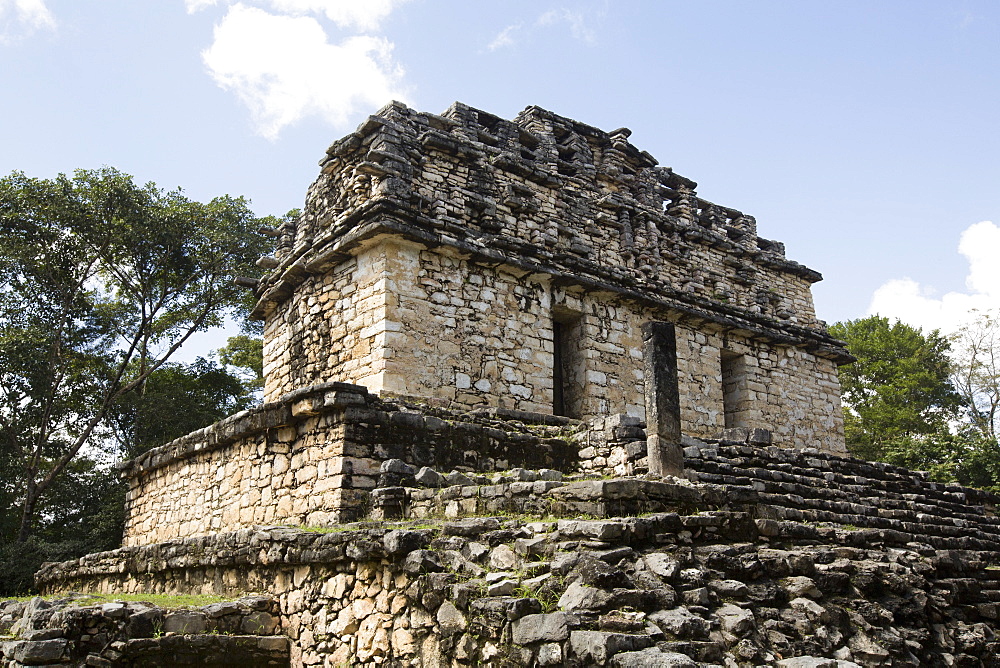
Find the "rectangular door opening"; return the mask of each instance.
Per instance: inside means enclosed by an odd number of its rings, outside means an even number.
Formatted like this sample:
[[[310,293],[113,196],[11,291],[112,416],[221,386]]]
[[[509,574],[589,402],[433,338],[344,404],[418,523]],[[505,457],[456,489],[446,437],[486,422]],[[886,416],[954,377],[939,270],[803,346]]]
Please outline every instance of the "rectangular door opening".
[[[585,366],[582,342],[582,314],[567,310],[553,311],[552,321],[553,341],[553,411],[555,415],[577,418],[582,417],[585,370]]]

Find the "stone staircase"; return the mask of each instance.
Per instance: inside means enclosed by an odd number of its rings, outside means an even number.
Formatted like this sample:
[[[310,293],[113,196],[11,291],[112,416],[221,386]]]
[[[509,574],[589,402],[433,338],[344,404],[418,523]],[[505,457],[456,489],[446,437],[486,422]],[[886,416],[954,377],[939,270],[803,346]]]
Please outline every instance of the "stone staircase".
[[[767,507],[774,519],[833,524],[858,528],[861,537],[872,536],[867,530],[878,530],[882,539],[900,544],[923,542],[937,549],[1000,550],[1000,518],[996,514],[997,497],[983,491],[929,481],[924,474],[885,464],[806,451],[784,450],[775,447],[757,448],[741,445],[708,445],[687,448],[686,464],[699,481],[756,492],[757,504]]]
[[[165,609],[148,603],[116,601],[94,605],[92,597],[76,594],[50,599],[34,598],[29,601],[0,601],[0,630],[9,634],[2,644],[2,667],[7,668],[48,665],[108,668],[180,666],[261,667],[289,665],[289,641],[280,632],[275,601],[268,596],[248,596],[235,601],[216,603],[193,609]]]
[[[1000,527],[995,512],[997,498],[985,492],[932,482],[919,472],[831,455],[722,441],[690,443],[686,450],[687,479],[559,474],[555,471],[515,469],[489,474],[416,470],[398,459],[384,462],[371,497],[374,520],[315,532],[286,527],[263,527],[126,548],[44,568],[39,575],[40,587],[170,591],[269,587],[275,601],[273,612],[289,640],[292,665],[702,667],[767,665],[785,668],[854,668],[858,666],[949,666],[1000,667]],[[166,638],[137,644],[153,653],[174,642]]]

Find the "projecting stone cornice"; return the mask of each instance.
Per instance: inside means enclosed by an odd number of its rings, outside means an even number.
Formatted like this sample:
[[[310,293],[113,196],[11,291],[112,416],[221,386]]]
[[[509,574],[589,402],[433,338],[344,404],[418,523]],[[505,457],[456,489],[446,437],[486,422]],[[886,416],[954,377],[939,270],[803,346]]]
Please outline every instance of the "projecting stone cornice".
[[[289,297],[299,285],[311,276],[320,276],[351,256],[372,239],[388,235],[409,239],[431,248],[447,246],[467,254],[476,262],[508,265],[531,273],[548,276],[554,284],[579,286],[585,290],[606,291],[627,299],[666,309],[678,320],[712,325],[721,331],[728,331],[778,344],[802,348],[842,365],[855,359],[844,350],[842,343],[818,329],[783,323],[723,303],[684,292],[664,281],[641,279],[578,257],[535,248],[516,239],[441,226],[438,221],[415,212],[388,197],[368,203],[328,228],[326,233],[312,243],[299,245],[297,254],[290,254],[258,287],[259,301],[251,316],[261,320]]]

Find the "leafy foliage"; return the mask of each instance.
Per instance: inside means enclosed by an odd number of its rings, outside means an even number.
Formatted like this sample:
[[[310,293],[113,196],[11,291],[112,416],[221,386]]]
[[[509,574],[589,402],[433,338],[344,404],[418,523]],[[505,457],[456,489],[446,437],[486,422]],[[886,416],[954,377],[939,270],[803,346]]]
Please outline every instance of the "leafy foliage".
[[[194,363],[187,365],[168,363],[151,373],[141,389],[137,388],[123,395],[108,414],[111,435],[119,445],[124,458],[131,459],[154,447],[161,445],[215,422],[231,414],[247,408],[253,403],[252,386],[223,367],[203,358],[198,358]]]
[[[246,294],[232,283],[233,276],[255,271],[252,263],[265,247],[255,231],[260,224],[243,199],[223,196],[205,204],[187,199],[180,191],[164,192],[152,184],[136,185],[131,177],[108,167],[49,179],[35,179],[16,172],[0,180],[0,318],[0,525],[4,543],[23,543],[14,550],[30,550],[29,537],[51,546],[45,533],[53,517],[72,524],[70,497],[85,494],[79,489],[62,495],[90,464],[97,467],[111,443],[120,443],[126,453],[144,448],[234,405],[235,385],[207,367],[182,369],[167,362],[193,333],[221,324],[226,314],[245,308]],[[217,402],[212,410],[169,413],[164,401],[192,390],[191,378],[203,383],[201,399]],[[129,414],[133,422],[118,440],[110,436]]]
[[[995,314],[981,313],[974,321],[961,328],[951,340],[955,351],[953,358],[953,382],[962,400],[964,410],[972,430],[982,438],[996,442],[1000,431],[1000,321]]]
[[[884,459],[890,444],[918,436],[946,432],[948,421],[956,416],[959,398],[950,381],[949,343],[935,330],[925,335],[919,329],[900,322],[891,323],[884,317],[872,316],[867,318],[834,324],[830,329],[831,334],[845,341],[857,361],[840,369],[840,376],[845,412],[845,431],[848,447],[853,454],[870,459]]]
[[[234,367],[243,373],[243,377],[248,386],[255,390],[262,390],[264,385],[263,368],[263,347],[261,338],[241,334],[229,338],[226,346],[219,350],[220,361],[228,367]]]
[[[996,436],[998,385],[1000,378],[996,364],[1000,357],[1000,338],[995,318],[983,317],[947,341],[935,330],[926,335],[909,325],[876,316],[833,325],[830,332],[846,341],[858,361],[840,370],[845,416],[845,433],[851,454],[929,472],[932,479],[1000,491],[1000,448]]]
[[[48,491],[39,507],[39,515],[32,535],[25,541],[8,540],[0,544],[0,595],[8,596],[34,591],[33,575],[44,561],[61,561],[86,554],[115,548],[120,545],[125,516],[124,512],[126,484],[105,467],[86,457],[79,457],[71,463]],[[9,521],[3,528],[4,535],[10,535],[17,530],[18,515],[5,514],[0,517]]]

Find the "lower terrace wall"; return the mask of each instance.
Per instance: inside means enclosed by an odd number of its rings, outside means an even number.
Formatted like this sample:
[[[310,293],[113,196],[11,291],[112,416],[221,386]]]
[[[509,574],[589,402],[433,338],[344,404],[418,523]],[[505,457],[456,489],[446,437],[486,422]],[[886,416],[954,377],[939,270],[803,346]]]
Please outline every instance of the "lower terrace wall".
[[[368,511],[369,491],[377,485],[383,461],[395,458],[420,466],[471,471],[503,470],[519,466],[570,470],[578,459],[576,450],[567,439],[553,438],[564,433],[569,420],[548,417],[550,424],[528,427],[489,410],[463,414],[388,402],[369,395],[363,387],[331,382],[287,395],[280,400],[240,413],[147,453],[123,465],[122,472],[129,480],[124,545],[136,545],[263,524],[329,526],[361,517]]]
[[[374,392],[440,399],[459,411],[488,406],[551,414],[555,407],[556,359],[561,359],[562,413],[582,420],[619,413],[645,419],[642,324],[651,320],[670,320],[677,324],[679,379],[684,433],[712,439],[724,428],[781,426],[774,431],[775,442],[788,448],[809,441],[830,452],[846,453],[836,363],[800,347],[778,343],[751,332],[699,321],[607,291],[595,291],[564,283],[554,284],[551,275],[501,263],[478,261],[470,254],[447,248],[429,249],[401,238],[379,237],[325,275],[312,277],[300,285],[285,309],[268,320],[265,341],[266,396],[270,399],[300,387],[331,381],[359,383]]]
[[[371,509],[371,490],[381,483],[383,463],[394,458],[416,468],[486,473],[516,468],[553,469],[567,474],[580,471],[617,476],[646,472],[644,423],[637,417],[619,414],[581,422],[554,416],[510,410],[483,408],[464,412],[396,399],[391,401],[370,395],[364,387],[331,382],[289,394],[277,401],[240,413],[147,453],[121,466],[129,481],[125,545],[137,545],[263,524],[330,526],[364,517]],[[766,434],[769,445],[773,434],[762,429],[730,428],[723,433]],[[822,449],[826,442],[795,438],[797,445]],[[695,443],[689,435],[684,443]]]
[[[809,452],[705,443],[689,447],[687,465],[708,483],[675,483],[647,478],[530,482],[531,472],[509,473],[524,479],[500,482],[509,498],[535,496],[528,506],[548,503],[550,512],[602,516],[602,520],[545,515],[513,515],[356,524],[321,533],[285,527],[260,527],[116,550],[42,568],[36,580],[43,591],[75,590],[114,593],[211,593],[235,596],[249,591],[268,592],[276,599],[279,629],[290,638],[291,665],[418,666],[562,666],[727,665],[822,666],[1000,666],[1000,577],[997,565],[1000,531],[993,496],[951,485],[939,485],[905,469]],[[420,508],[461,498],[486,499],[466,485],[406,492]]]
[[[162,608],[151,603],[130,601],[102,602],[100,598],[78,593],[68,593],[53,599],[33,598],[29,601],[0,601],[0,666],[11,668],[45,665],[112,667],[206,666],[219,667],[226,666],[285,667],[289,665],[289,641],[278,628],[277,603],[268,596],[249,596],[238,600],[213,603],[199,608]]]

